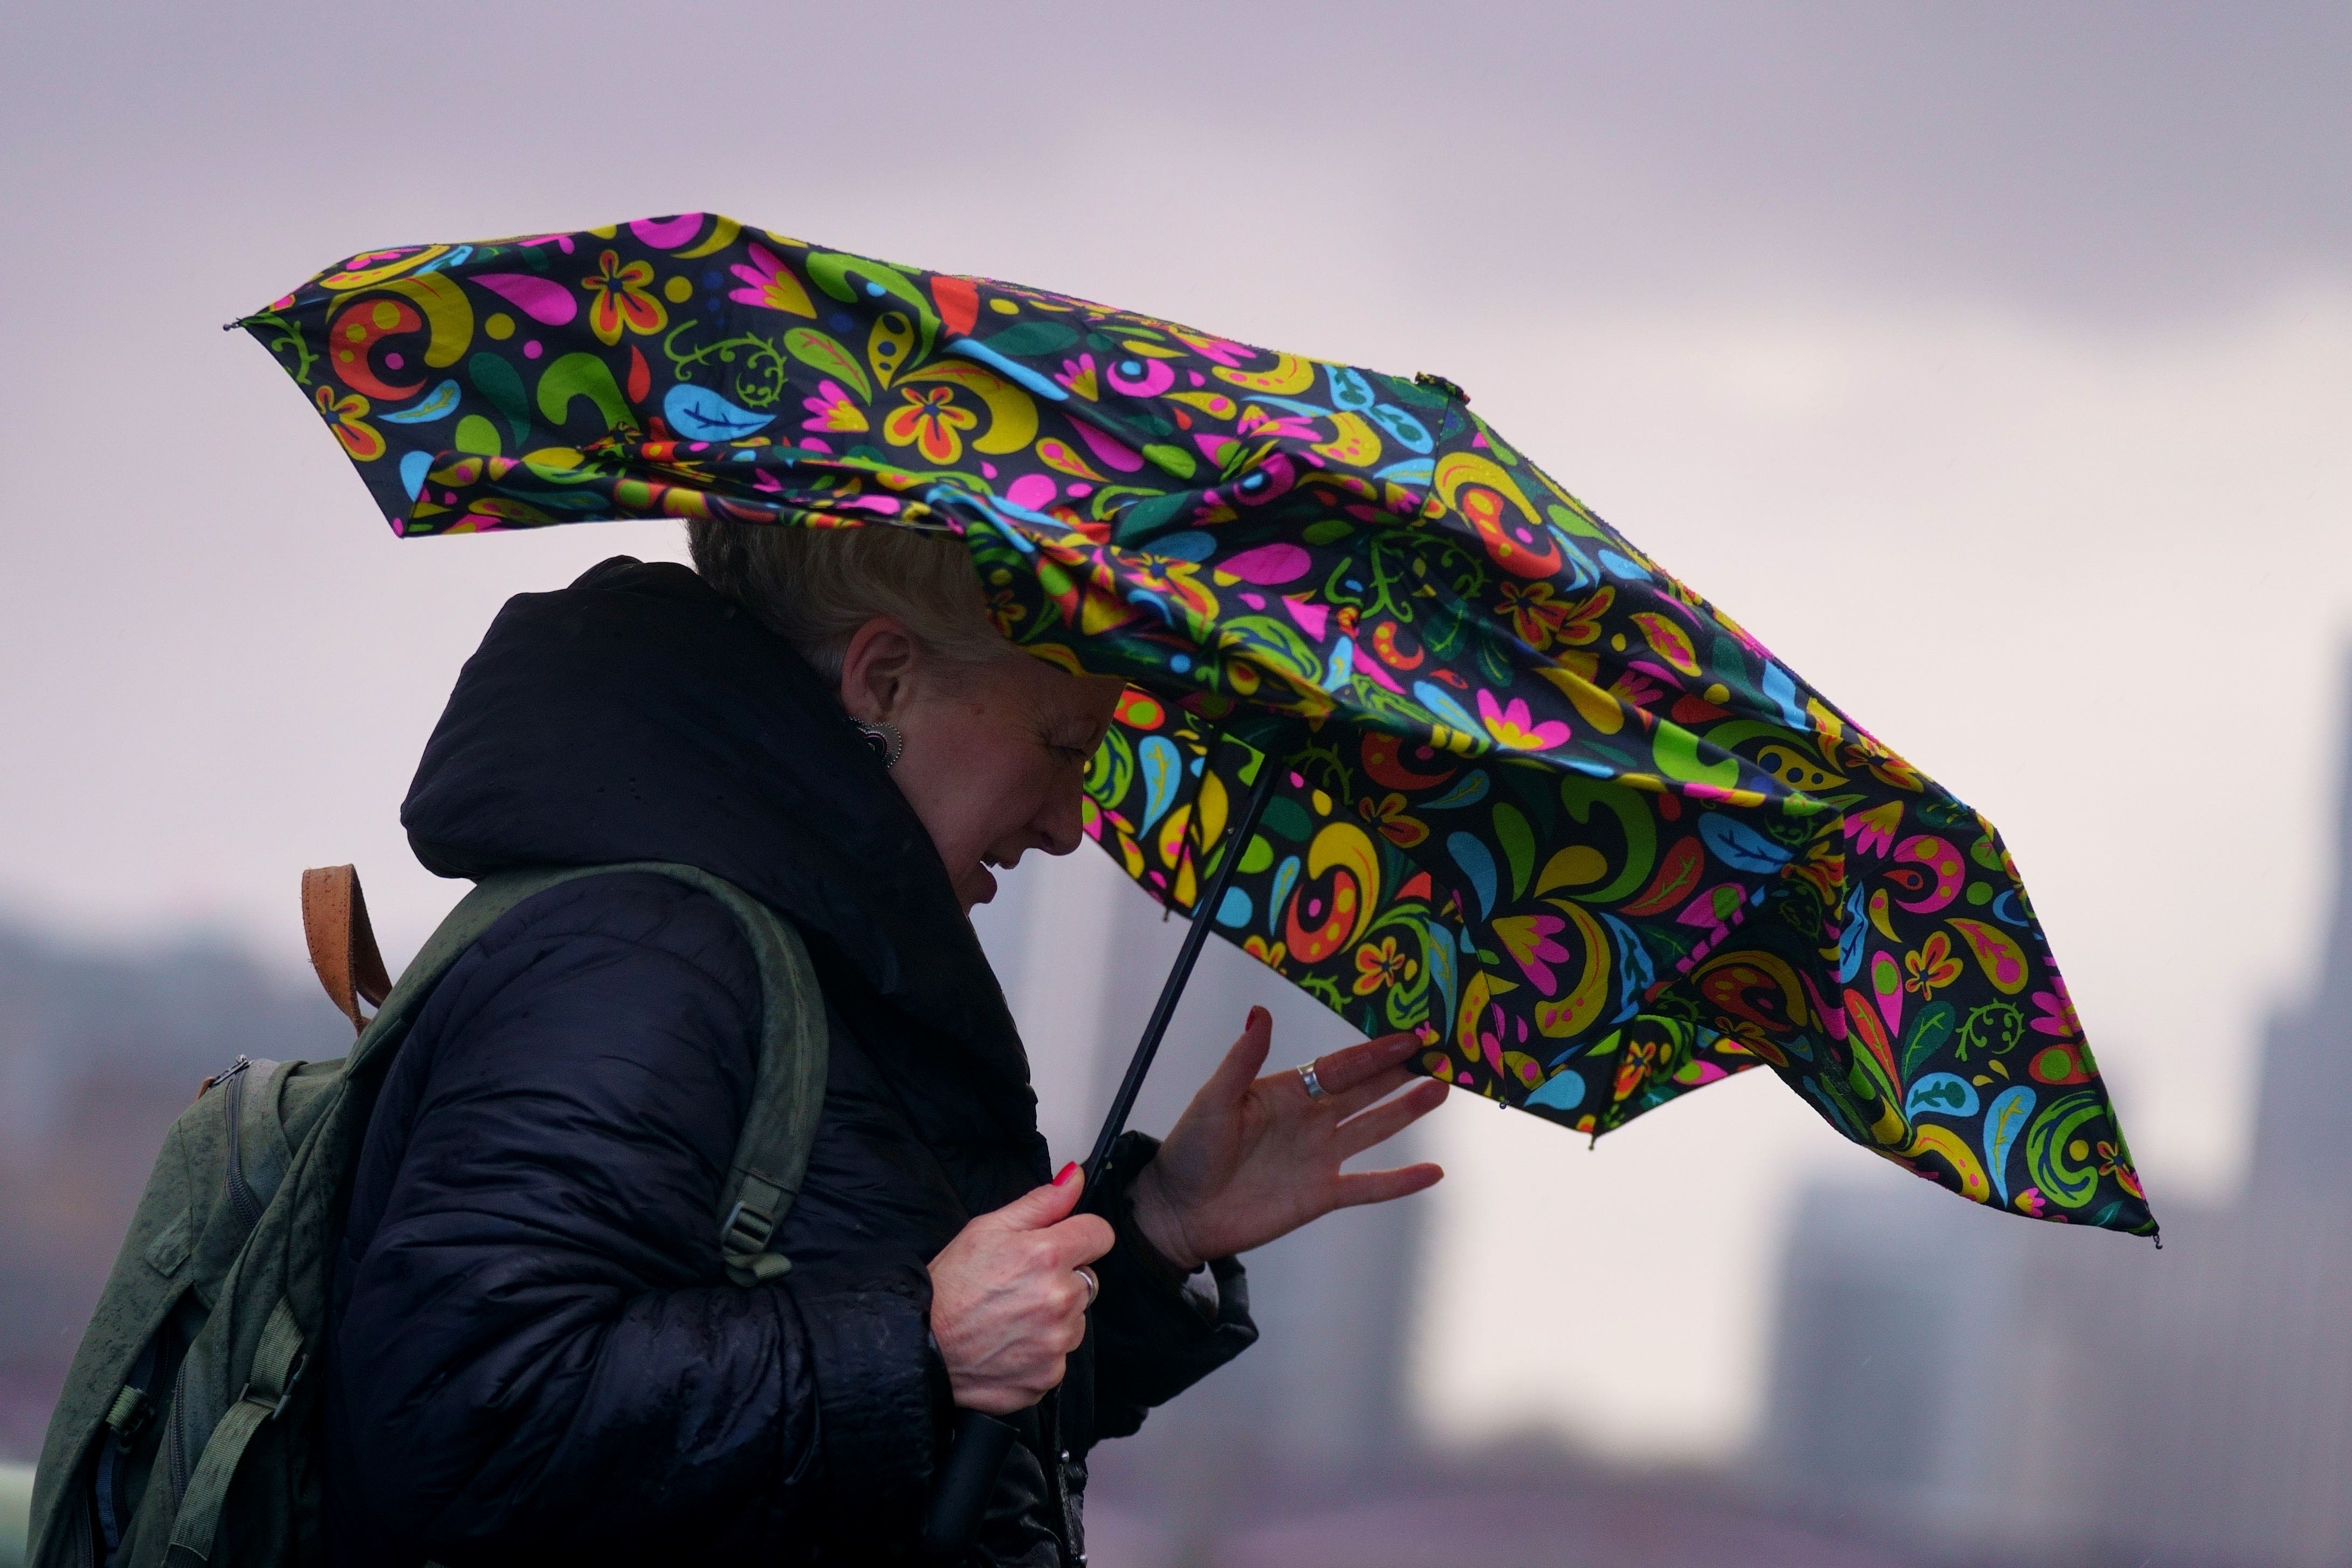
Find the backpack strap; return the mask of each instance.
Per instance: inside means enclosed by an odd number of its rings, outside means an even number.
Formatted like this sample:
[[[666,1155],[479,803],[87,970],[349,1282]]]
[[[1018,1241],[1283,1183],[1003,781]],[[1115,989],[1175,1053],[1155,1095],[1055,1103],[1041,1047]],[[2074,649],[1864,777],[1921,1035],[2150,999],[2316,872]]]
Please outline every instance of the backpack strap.
[[[803,1180],[825,1088],[829,1054],[826,1007],[804,944],[796,930],[766,905],[728,883],[698,871],[679,878],[716,896],[735,913],[758,961],[762,984],[762,1037],[751,1102],[719,1200],[718,1217],[721,1255],[730,1281],[746,1286],[780,1278],[790,1269],[790,1262],[769,1245]],[[667,868],[674,876],[691,868]]]
[[[408,967],[353,1049],[353,1069],[385,1039],[395,1037],[441,973],[509,910],[551,887],[586,877],[630,873],[659,874],[711,896],[730,910],[753,951],[762,984],[761,1037],[752,1100],[715,1214],[721,1255],[730,1281],[743,1286],[782,1277],[791,1266],[768,1245],[800,1190],[814,1141],[826,1079],[830,1039],[824,1000],[804,942],[794,927],[769,906],[725,879],[683,864],[648,861],[499,873],[485,879],[451,911]]]
[[[282,1415],[306,1362],[298,1321],[290,1303],[281,1296],[268,1318],[254,1353],[247,1382],[238,1398],[215,1426],[192,1473],[174,1521],[165,1560],[168,1568],[206,1563],[215,1547],[220,1518],[233,1479],[250,1442],[262,1426]]]
[[[372,928],[354,865],[306,868],[301,877],[301,907],[307,946],[314,970],[331,1000],[360,1032],[369,1022],[361,1010],[361,1001],[379,1006],[393,988]]]

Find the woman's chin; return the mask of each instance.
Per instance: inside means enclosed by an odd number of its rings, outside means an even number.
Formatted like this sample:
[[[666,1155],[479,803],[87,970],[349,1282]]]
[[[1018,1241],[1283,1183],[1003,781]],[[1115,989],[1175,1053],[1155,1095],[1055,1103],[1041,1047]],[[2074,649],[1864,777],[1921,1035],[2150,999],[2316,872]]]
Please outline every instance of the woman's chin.
[[[963,879],[960,892],[967,912],[973,908],[992,901],[998,889],[998,879],[985,865],[974,867]]]

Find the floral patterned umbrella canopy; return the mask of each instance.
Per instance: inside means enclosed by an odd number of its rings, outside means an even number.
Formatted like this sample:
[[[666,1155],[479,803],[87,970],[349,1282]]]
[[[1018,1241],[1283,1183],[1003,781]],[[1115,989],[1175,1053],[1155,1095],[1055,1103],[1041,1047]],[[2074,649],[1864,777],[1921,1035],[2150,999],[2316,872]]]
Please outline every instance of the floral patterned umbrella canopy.
[[[1219,856],[1243,857],[1213,927],[1366,1031],[1417,1030],[1425,1072],[1594,1135],[1727,1074],[1767,1065],[1844,1136],[1975,1201],[2042,1217],[2149,1234],[2156,1227],[2072,1005],[2011,857],[1988,821],[1887,749],[1485,426],[1458,387],[1260,349],[1161,319],[1013,285],[885,264],[698,213],[572,233],[356,255],[243,321],[310,395],[396,532],[409,537],[643,516],[943,530],[965,541],[1005,634],[1037,656],[1132,683],[1088,779],[1087,830],[1151,896],[1189,913]],[[1310,743],[1269,763],[1223,732],[1238,708],[1304,718]],[[1224,826],[1262,765],[1282,771],[1258,829],[1236,847]]]

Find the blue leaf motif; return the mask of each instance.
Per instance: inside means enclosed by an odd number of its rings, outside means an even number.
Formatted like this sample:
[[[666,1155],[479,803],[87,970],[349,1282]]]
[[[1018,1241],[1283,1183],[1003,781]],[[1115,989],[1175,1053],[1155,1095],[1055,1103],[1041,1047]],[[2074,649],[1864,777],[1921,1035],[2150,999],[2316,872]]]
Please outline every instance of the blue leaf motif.
[[[1360,411],[1370,407],[1374,401],[1374,395],[1369,384],[1360,372],[1352,368],[1335,364],[1326,367],[1333,403],[1338,408]]]
[[[1620,995],[1623,998],[1621,1011],[1612,1022],[1623,1022],[1638,1014],[1641,995],[1655,982],[1655,963],[1632,926],[1615,915],[1601,910],[1600,917],[1615,942],[1619,967],[1617,985]]]
[[[1275,935],[1290,894],[1299,877],[1302,866],[1300,856],[1293,855],[1286,858],[1276,868],[1268,897],[1266,929],[1269,936]]]
[[[1331,655],[1328,671],[1322,683],[1323,689],[1335,692],[1345,689],[1352,678],[1355,647],[1352,638],[1342,637]]]
[[[415,406],[396,413],[388,413],[379,416],[384,423],[411,424],[431,422],[446,416],[457,408],[460,398],[460,385],[455,378],[445,380]]]
[[[1554,525],[1549,531],[1562,556],[1565,570],[1570,574],[1570,581],[1565,585],[1568,592],[1583,592],[1600,582],[1600,573],[1582,548],[1562,530]]]
[[[1976,1089],[1963,1079],[1948,1071],[1923,1075],[1912,1086],[1906,1100],[1905,1116],[1914,1118],[1923,1113],[1955,1118],[1964,1118],[1973,1115],[1979,1108],[1979,1099]]]
[[[1474,741],[1480,751],[1486,749],[1490,743],[1484,729],[1444,689],[1430,681],[1415,682],[1412,689],[1413,695],[1440,723]]]
[[[680,384],[670,388],[664,400],[664,415],[670,426],[690,440],[728,441],[752,435],[772,424],[776,416],[740,407],[712,390],[689,384]]]
[[[1526,1105],[1564,1112],[1576,1109],[1584,1098],[1586,1087],[1580,1073],[1572,1068],[1559,1070],[1527,1097]]]
[[[1450,835],[1446,842],[1449,853],[1471,881],[1480,901],[1482,920],[1492,911],[1498,886],[1496,868],[1491,853],[1483,841],[1471,834],[1459,832]]]
[[[1793,853],[1732,818],[1713,812],[1699,817],[1698,831],[1708,850],[1726,864],[1737,869],[1759,873],[1777,872],[1790,861]]]
[[[1458,809],[1475,805],[1485,798],[1488,790],[1488,781],[1485,771],[1474,770],[1461,778],[1441,798],[1423,803],[1421,809],[1426,811]]]
[[[1429,454],[1433,448],[1433,439],[1424,426],[1411,414],[1392,404],[1381,404],[1370,411],[1369,416],[1373,423],[1408,449],[1418,454]]]
[[[1182,760],[1176,745],[1165,737],[1156,735],[1144,738],[1139,748],[1139,756],[1147,786],[1147,800],[1141,832],[1148,834],[1173,803],[1182,772]]]
[[[2006,1168],[2007,1157],[2037,1102],[2033,1089],[2020,1084],[2008,1089],[1993,1100],[1984,1119],[1984,1145],[1987,1170],[2003,1208],[2010,1203]]]
[[[1790,729],[1801,734],[1811,732],[1811,721],[1804,708],[1800,704],[1794,679],[1787,670],[1776,663],[1767,661],[1763,668],[1760,684],[1763,696],[1778,707],[1782,721]]]
[[[1837,977],[1840,984],[1851,984],[1859,973],[1864,959],[1868,927],[1863,907],[1864,889],[1857,887],[1847,902],[1845,921],[1840,938],[1840,965]]]
[[[433,457],[429,451],[413,450],[401,457],[398,467],[401,481],[407,495],[413,501],[418,494],[432,466]]]

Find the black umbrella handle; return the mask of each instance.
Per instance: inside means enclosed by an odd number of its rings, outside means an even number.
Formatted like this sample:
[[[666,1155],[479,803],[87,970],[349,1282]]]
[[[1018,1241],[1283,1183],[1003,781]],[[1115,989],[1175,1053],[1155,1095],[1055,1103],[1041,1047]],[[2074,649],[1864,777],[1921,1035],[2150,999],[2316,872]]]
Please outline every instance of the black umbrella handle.
[[[1178,1004],[1244,853],[1249,839],[1271,797],[1283,764],[1280,751],[1270,745],[1262,751],[1258,775],[1226,840],[1229,847],[1206,889],[1192,908],[1188,931],[1083,1169],[1090,1191],[1100,1176],[1114,1144],[1124,1129]]]
[[[952,1444],[936,1479],[923,1538],[926,1553],[937,1563],[961,1563],[976,1542],[980,1523],[1003,1464],[1018,1434],[1014,1426],[975,1410],[960,1409]]]

